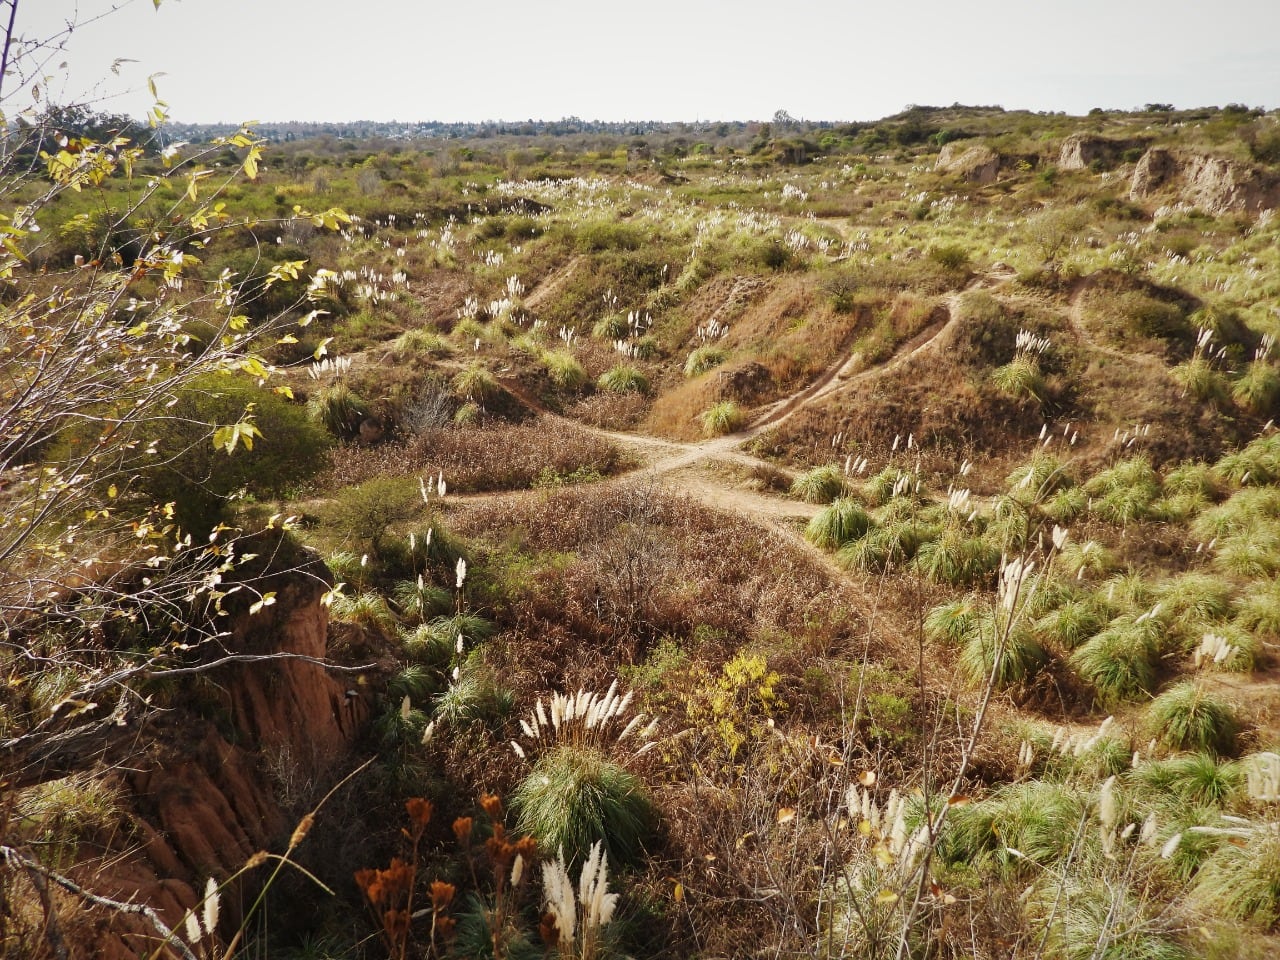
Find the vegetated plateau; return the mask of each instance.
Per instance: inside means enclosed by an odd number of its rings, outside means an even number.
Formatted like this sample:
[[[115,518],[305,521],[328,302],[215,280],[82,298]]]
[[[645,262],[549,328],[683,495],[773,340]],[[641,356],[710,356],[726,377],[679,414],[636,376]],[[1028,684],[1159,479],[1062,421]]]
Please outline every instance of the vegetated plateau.
[[[3,290],[2,640],[0,950],[11,956],[524,957],[1266,957],[1280,949],[1280,680],[1280,354],[1280,128],[1277,116],[1239,107],[1175,112],[1150,110],[1074,117],[921,106],[874,124],[812,127],[780,114],[773,124],[394,141],[317,137],[261,146],[250,134],[117,162],[86,142],[37,166],[6,189],[13,267]],[[70,183],[71,171],[101,160],[103,175]],[[166,344],[134,370],[142,342]]]

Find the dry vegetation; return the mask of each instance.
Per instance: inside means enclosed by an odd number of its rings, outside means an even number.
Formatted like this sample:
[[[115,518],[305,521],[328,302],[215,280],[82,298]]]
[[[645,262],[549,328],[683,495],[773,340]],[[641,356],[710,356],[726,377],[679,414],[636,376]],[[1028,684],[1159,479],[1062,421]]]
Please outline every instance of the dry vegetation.
[[[329,655],[368,668],[348,689],[364,713],[343,768],[371,765],[339,789],[296,856],[337,898],[293,878],[267,885],[273,915],[327,917],[317,924],[243,922],[243,937],[271,957],[492,956],[1063,958],[1267,957],[1280,943],[1280,768],[1274,650],[1280,638],[1280,379],[1276,355],[1279,229],[1269,211],[1196,208],[1176,190],[1129,196],[1137,156],[1103,150],[1093,168],[1066,169],[1057,149],[1086,120],[921,109],[867,128],[833,131],[796,163],[796,136],[690,150],[501,153],[480,139],[443,166],[441,152],[363,148],[341,163],[318,143],[289,144],[241,198],[266,216],[282,196],[360,211],[327,235],[287,212],[271,225],[307,262],[295,284],[326,312],[270,348],[294,400],[250,396],[264,439],[246,471],[217,484],[183,460],[207,438],[191,437],[173,471],[193,484],[107,477],[97,497],[142,505],[161,496],[217,534],[293,516],[291,536],[321,554],[341,587],[330,593]],[[6,625],[0,733],[16,743],[85,710],[79,656],[173,648],[174,628],[126,609],[103,633],[59,599]],[[5,848],[91,884],[139,835],[112,833],[123,808],[147,804],[119,787],[106,754],[7,794]],[[1263,143],[1276,118],[1229,111],[1180,118],[1143,114],[1091,118],[1111,140],[1219,152],[1274,177]],[[45,295],[111,238],[76,235],[80,200],[69,195],[30,250]],[[37,918],[57,912],[12,858],[3,876],[4,948],[56,954]],[[140,695],[235,739],[237,719],[217,681],[157,680]],[[991,183],[936,169],[939,145],[963,130],[1007,159]],[[247,251],[285,247],[241,229],[202,250],[201,278],[263,270]],[[321,775],[303,791],[282,754],[265,754],[279,804],[300,815],[323,796]],[[26,452],[28,463],[61,463],[84,438],[68,428]],[[122,550],[109,558],[141,585],[146,571]],[[313,306],[294,297],[270,305],[297,321]],[[217,313],[198,300],[185,318],[196,330]],[[289,462],[325,463],[311,478],[287,475]],[[120,201],[131,188],[108,180],[104,196]]]

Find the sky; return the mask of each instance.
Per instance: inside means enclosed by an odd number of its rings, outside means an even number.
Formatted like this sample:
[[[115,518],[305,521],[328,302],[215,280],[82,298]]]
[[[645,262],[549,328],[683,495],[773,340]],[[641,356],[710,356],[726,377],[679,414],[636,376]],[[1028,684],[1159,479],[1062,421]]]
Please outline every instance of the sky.
[[[915,104],[969,104],[1081,114],[1093,107],[1124,108],[1166,102],[1180,108],[1235,103],[1272,108],[1280,106],[1280,0],[645,0],[625,4],[600,0],[162,0],[159,9],[149,0],[18,0],[18,33],[34,38],[52,37],[63,24],[118,10],[77,28],[46,67],[44,88],[57,102],[92,101],[97,109],[143,116],[151,103],[146,80],[151,75],[174,120],[186,122],[401,120],[469,121],[580,118],[587,120],[765,120],[781,109],[802,120],[874,120]],[[7,113],[32,101],[8,80],[0,105]]]

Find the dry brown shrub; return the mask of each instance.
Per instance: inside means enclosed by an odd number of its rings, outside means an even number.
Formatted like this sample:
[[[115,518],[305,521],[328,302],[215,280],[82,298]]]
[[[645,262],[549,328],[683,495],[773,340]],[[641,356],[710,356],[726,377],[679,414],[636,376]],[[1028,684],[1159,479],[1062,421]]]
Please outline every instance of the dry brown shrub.
[[[607,476],[626,468],[628,460],[615,444],[582,430],[558,418],[543,417],[526,424],[491,422],[472,427],[453,426],[426,430],[408,441],[372,447],[342,446],[333,453],[325,486],[357,484],[378,476],[417,473],[432,475],[443,472],[448,489],[459,493],[527,488],[541,480],[554,482],[556,478],[585,479],[591,474]]]
[[[624,430],[635,427],[644,417],[651,403],[650,397],[637,392],[629,391],[622,393],[598,393],[583,399],[569,408],[566,413],[572,418],[601,429]]]

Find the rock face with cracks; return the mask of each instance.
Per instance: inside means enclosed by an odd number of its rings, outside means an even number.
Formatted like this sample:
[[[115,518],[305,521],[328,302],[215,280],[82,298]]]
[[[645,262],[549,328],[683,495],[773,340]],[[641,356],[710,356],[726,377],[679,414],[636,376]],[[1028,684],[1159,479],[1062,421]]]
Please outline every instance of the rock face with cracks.
[[[297,811],[285,811],[267,766],[301,783],[332,780],[366,716],[359,698],[347,696],[347,686],[319,664],[295,658],[276,661],[228,665],[208,678],[220,687],[226,712],[218,724],[178,709],[150,729],[147,746],[110,776],[121,791],[124,815],[111,848],[124,849],[78,865],[73,878],[98,895],[151,906],[170,927],[180,930],[185,911],[197,905],[209,877],[222,882],[259,851],[281,852],[287,844]],[[322,561],[314,555],[297,554],[264,568],[253,581],[254,591],[275,593],[275,602],[250,615],[248,608],[232,612],[224,645],[231,654],[293,654],[322,660],[325,656],[329,609],[320,602],[332,579]],[[69,941],[88,947],[87,955],[114,960],[152,954],[161,946],[154,927],[144,919],[101,909],[88,910],[69,894],[60,894]],[[241,889],[223,894],[219,932],[225,942],[237,927],[257,877],[248,874]],[[163,947],[158,956],[179,956],[171,947]]]
[[[1136,165],[1130,187],[1130,197],[1134,200],[1145,199],[1164,187],[1172,187],[1180,200],[1215,215],[1231,212],[1257,213],[1280,205],[1280,178],[1228,159],[1201,154],[1181,156],[1163,148],[1153,148],[1145,153]]]

